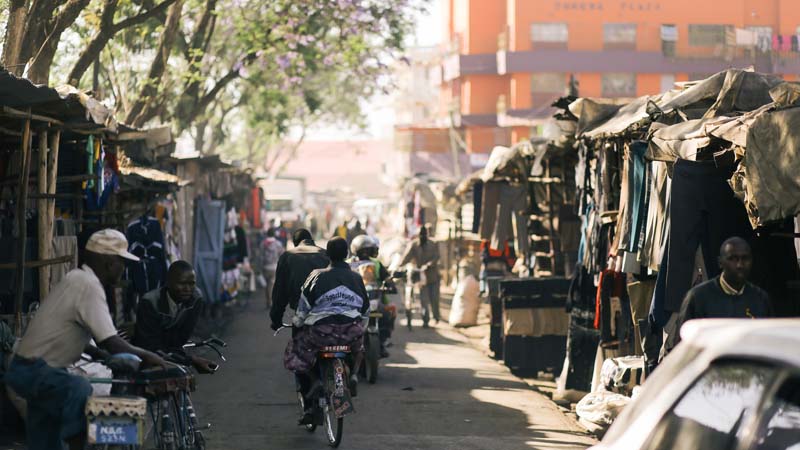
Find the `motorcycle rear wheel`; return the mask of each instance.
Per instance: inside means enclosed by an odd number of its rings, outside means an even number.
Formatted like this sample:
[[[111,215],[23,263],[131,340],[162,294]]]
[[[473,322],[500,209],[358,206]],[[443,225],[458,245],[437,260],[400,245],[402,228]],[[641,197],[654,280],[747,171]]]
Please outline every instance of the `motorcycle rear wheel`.
[[[365,364],[366,376],[368,383],[375,384],[378,378],[378,369],[380,357],[380,346],[379,337],[375,334],[367,334],[367,340]]]

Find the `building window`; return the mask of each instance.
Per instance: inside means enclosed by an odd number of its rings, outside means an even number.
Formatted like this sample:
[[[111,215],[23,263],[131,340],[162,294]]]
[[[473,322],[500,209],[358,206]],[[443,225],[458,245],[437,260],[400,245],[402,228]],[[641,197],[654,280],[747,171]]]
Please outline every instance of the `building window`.
[[[636,49],[636,44],[637,26],[634,24],[621,23],[619,24],[604,24],[604,49]]]
[[[666,24],[661,26],[661,30],[662,52],[664,56],[670,57],[674,57],[676,54],[676,44],[678,40],[678,34],[677,27],[673,24]]]
[[[566,76],[564,73],[551,73],[534,73],[531,77],[531,92],[538,93],[554,93],[563,94],[567,87]]]
[[[692,25],[690,24],[688,28],[689,40],[689,45],[695,47],[708,47],[722,45],[726,44],[726,25]]]
[[[565,94],[567,90],[567,76],[563,73],[554,73],[548,72],[546,73],[535,73],[531,75],[531,97],[533,107],[546,106]]]
[[[531,40],[534,47],[540,48],[566,49],[569,37],[568,26],[566,23],[535,23],[531,25]]]
[[[636,74],[630,73],[607,73],[602,75],[601,86],[603,97],[611,98],[628,97],[636,97],[637,93],[637,89]]]

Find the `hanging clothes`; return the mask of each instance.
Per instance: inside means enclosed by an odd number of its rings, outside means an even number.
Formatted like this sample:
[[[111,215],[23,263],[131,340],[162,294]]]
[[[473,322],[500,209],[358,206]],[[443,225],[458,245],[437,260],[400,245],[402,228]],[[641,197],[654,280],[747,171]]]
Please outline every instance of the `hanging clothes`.
[[[140,258],[139,262],[128,261],[127,266],[127,279],[132,282],[133,291],[141,296],[153,289],[162,287],[166,283],[167,262],[162,229],[160,223],[154,216],[142,216],[141,218],[130,223],[127,229],[126,235],[129,243],[129,251]]]
[[[630,302],[626,286],[626,274],[608,270],[600,273],[599,284],[597,290],[596,305],[594,327],[600,330],[600,340],[603,345],[624,347],[632,341],[632,329],[633,325]]]

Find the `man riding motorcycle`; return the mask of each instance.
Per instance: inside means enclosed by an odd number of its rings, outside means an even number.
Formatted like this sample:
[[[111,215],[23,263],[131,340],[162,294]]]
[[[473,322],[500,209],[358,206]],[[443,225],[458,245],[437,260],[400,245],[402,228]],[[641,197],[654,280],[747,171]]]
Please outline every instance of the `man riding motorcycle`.
[[[346,345],[350,347],[353,355],[353,365],[351,373],[351,392],[354,396],[357,383],[357,375],[363,356],[364,317],[369,308],[368,294],[360,276],[352,271],[345,261],[348,251],[347,241],[336,236],[327,243],[327,253],[331,263],[327,268],[314,270],[309,276],[302,288],[300,299],[293,322],[295,333],[286,350],[284,357],[284,365],[286,369],[299,374],[304,374],[311,378],[311,387],[319,380],[314,369],[319,351],[324,347]],[[299,424],[313,424],[313,401],[307,396],[314,390],[310,388],[300,390],[306,398],[307,408]]]
[[[351,253],[353,257],[350,263],[351,269],[361,276],[368,293],[370,300],[380,299],[379,310],[383,315],[379,322],[380,354],[383,359],[390,355],[386,349],[386,344],[391,336],[396,316],[396,309],[390,303],[386,293],[396,293],[397,290],[388,271],[377,257],[379,250],[379,244],[376,238],[365,235],[355,237],[351,243]]]

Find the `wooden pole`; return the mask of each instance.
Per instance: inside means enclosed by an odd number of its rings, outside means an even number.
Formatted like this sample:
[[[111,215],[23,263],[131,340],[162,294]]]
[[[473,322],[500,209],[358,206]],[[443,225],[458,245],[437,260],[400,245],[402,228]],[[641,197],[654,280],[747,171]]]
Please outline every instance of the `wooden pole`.
[[[39,260],[47,260],[50,256],[51,241],[52,237],[48,233],[47,225],[48,221],[48,200],[41,196],[37,201],[38,227],[38,256]],[[48,174],[48,135],[47,131],[41,131],[38,135],[38,174]],[[50,266],[41,266],[39,269],[39,298],[41,302],[47,295],[49,291]],[[42,196],[46,195],[48,191],[48,177],[39,175],[38,180],[38,193]]]
[[[30,168],[31,155],[30,142],[30,131],[31,119],[27,118],[24,123],[23,130],[20,165],[19,179],[20,179],[17,203],[17,218],[18,233],[17,252],[16,256],[17,262],[17,270],[15,288],[15,336],[21,336],[22,332],[22,310],[24,294],[25,260],[27,232],[26,215],[28,183]]]
[[[49,135],[49,149],[47,167],[47,195],[56,196],[57,177],[58,169],[58,160],[60,144],[60,130],[54,130]],[[55,235],[54,231],[55,215],[55,198],[46,199],[47,208],[47,217],[46,230],[47,236],[51,238]],[[46,280],[49,287],[49,276],[52,270],[48,265],[48,279]]]

